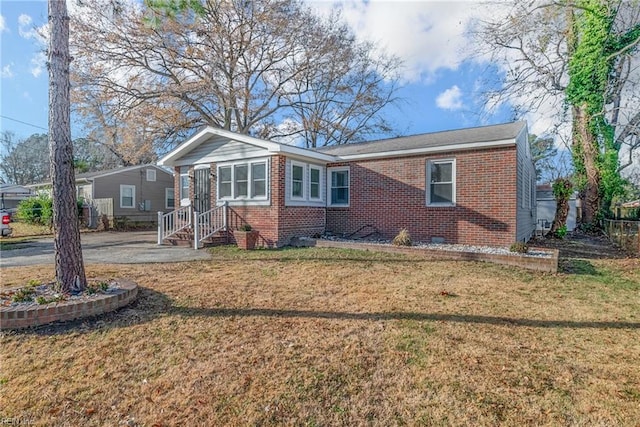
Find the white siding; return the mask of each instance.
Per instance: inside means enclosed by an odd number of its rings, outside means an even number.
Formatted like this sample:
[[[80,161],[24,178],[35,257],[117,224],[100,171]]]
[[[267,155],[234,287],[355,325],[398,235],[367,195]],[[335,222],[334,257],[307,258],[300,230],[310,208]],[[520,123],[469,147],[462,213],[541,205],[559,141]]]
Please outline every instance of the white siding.
[[[517,153],[517,196],[516,219],[516,241],[527,241],[531,238],[535,231],[536,225],[536,210],[534,193],[535,189],[535,179],[536,175],[528,141],[528,132],[526,126],[523,131],[516,139]]]
[[[205,164],[229,161],[240,159],[247,159],[265,156],[271,154],[266,149],[241,142],[218,136],[213,136],[175,162],[177,166],[200,164]]]

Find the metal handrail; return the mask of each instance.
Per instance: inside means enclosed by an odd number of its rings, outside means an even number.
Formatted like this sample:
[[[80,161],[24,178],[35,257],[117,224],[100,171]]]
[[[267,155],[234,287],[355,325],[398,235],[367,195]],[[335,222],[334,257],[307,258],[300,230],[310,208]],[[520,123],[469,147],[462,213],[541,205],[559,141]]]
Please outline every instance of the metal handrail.
[[[181,231],[191,227],[193,218],[191,206],[185,206],[168,213],[158,212],[158,245],[162,244],[163,240]]]

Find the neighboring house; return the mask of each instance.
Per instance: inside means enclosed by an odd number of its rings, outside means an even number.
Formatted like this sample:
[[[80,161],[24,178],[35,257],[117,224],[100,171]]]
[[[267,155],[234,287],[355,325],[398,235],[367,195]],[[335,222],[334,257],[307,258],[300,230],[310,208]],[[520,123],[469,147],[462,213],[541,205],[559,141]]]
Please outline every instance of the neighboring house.
[[[30,189],[24,186],[4,183],[0,185],[0,209],[5,210],[12,212],[15,211],[19,203],[24,200],[32,196],[33,196]]]
[[[402,137],[312,150],[260,139],[210,127],[201,130],[160,160],[159,165],[175,168],[175,193],[182,206],[191,204],[199,213],[228,202],[231,227],[247,222],[259,232],[264,245],[280,247],[289,244],[292,238],[330,233],[346,235],[372,229],[388,240],[405,227],[416,242],[438,242],[502,246],[529,239],[535,231],[535,171],[528,146],[526,122],[506,124]]]
[[[175,208],[173,188],[174,182],[172,173],[164,168],[147,164],[94,172],[76,174],[75,179],[78,198],[97,208],[100,214],[104,214],[111,218],[125,217],[137,221],[157,221],[157,211],[169,212]],[[36,191],[50,191],[51,183],[31,185]]]
[[[555,216],[556,208],[556,201],[553,193],[552,184],[541,184],[536,186],[537,213],[538,229],[544,234],[550,227]],[[572,231],[576,228],[577,220],[577,209],[576,205],[577,201],[577,193],[574,192],[569,199],[569,212],[566,223],[567,227],[567,231]]]

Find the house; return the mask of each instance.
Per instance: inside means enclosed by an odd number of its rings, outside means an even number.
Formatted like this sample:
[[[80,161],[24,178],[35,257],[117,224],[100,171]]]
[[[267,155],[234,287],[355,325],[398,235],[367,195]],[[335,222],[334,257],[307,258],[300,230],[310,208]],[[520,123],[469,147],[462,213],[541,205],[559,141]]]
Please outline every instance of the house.
[[[20,202],[32,196],[31,190],[25,186],[3,183],[0,186],[0,209],[11,212],[15,211]]]
[[[528,146],[526,122],[516,122],[498,125],[432,133],[316,149],[305,149],[210,127],[201,130],[161,159],[158,164],[175,169],[175,193],[184,209],[189,208],[201,213],[210,230],[228,228],[232,231],[245,222],[258,230],[263,245],[280,247],[289,244],[294,237],[313,236],[328,233],[351,235],[371,230],[390,240],[403,228],[407,228],[414,241],[503,246],[530,239],[535,230],[535,171]],[[168,235],[176,231],[176,221],[171,219],[167,230],[160,232],[159,243]],[[219,223],[213,227],[213,214],[225,205],[230,212],[217,216]]]
[[[109,219],[126,218],[133,221],[142,222],[156,222],[158,211],[168,212],[175,208],[173,187],[174,179],[171,171],[153,164],[145,164],[100,171],[75,174],[75,180],[78,198],[95,207],[99,215],[106,215]],[[51,183],[30,185],[36,191],[50,191]]]
[[[544,234],[548,231],[555,217],[556,207],[556,200],[550,183],[544,183],[536,186],[537,213],[538,231]],[[577,192],[574,192],[569,199],[569,212],[566,223],[567,231],[571,231],[575,230],[577,223]]]

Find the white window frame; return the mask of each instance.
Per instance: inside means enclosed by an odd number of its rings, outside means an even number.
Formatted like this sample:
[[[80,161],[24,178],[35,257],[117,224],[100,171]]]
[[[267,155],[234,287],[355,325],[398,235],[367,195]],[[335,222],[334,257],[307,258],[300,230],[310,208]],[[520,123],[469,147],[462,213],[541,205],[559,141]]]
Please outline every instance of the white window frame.
[[[290,163],[290,173],[289,177],[290,199],[297,201],[306,200],[306,194],[307,196],[306,188],[308,180],[307,179],[307,168],[305,163],[298,162],[292,160]],[[300,196],[294,196],[293,191],[293,173],[294,167],[300,167],[302,170],[302,179],[301,183],[302,195]]]
[[[310,201],[322,201],[322,168],[318,166],[309,164],[308,197]],[[318,170],[318,196],[313,198],[311,188],[312,183],[311,176],[313,170]]]
[[[351,193],[350,182],[351,178],[350,167],[348,166],[341,167],[333,167],[327,168],[327,205],[333,207],[350,207]],[[332,176],[333,172],[343,172],[345,171],[348,173],[347,178],[348,199],[347,203],[332,203]]]
[[[146,181],[149,182],[155,182],[156,180],[156,170],[154,169],[149,168],[147,169],[146,170]]]
[[[447,158],[443,159],[439,159],[427,160],[426,169],[426,206],[433,207],[450,207],[456,205],[456,196],[457,192],[456,187],[457,177],[456,162],[456,158]],[[452,179],[450,183],[452,187],[452,202],[431,202],[431,171],[433,165],[442,164],[446,164],[448,163],[452,164]]]
[[[262,199],[267,197],[268,193],[268,180],[267,161],[262,161],[258,162],[252,162],[248,165],[251,170],[249,173],[249,177],[250,179],[248,184],[249,186],[249,197],[252,199]],[[263,164],[265,172],[264,178],[260,178],[256,179],[253,175],[253,170],[254,166]],[[254,192],[254,182],[264,181],[264,195],[260,195],[256,196]]]
[[[175,209],[176,207],[175,189],[173,188],[165,188],[165,209]],[[169,204],[168,202],[170,198],[169,197],[169,192],[173,192],[173,198],[174,202],[173,206],[169,206]]]
[[[120,208],[125,209],[131,209],[135,208],[136,202],[136,196],[135,194],[136,186],[134,185],[121,184],[120,187],[120,195],[119,199],[120,203]],[[123,190],[125,190],[126,189],[131,189],[132,197],[131,195],[132,201],[131,206],[125,206],[123,203]]]
[[[220,197],[220,180],[217,178],[216,187],[216,196],[217,202],[228,202],[251,203],[255,202],[260,203],[269,202],[270,188],[269,190],[270,183],[269,160],[264,158],[247,161],[227,162],[216,165],[217,173],[217,177],[220,177],[220,168],[231,167],[231,197]],[[252,187],[253,177],[253,164],[264,164],[265,170],[265,195],[254,196]],[[236,190],[237,182],[235,176],[236,166],[247,166],[247,196],[237,197]]]
[[[188,166],[183,166],[180,168],[179,183],[180,191],[179,198],[181,201],[185,199],[190,199],[189,193],[190,189],[189,170]],[[186,180],[187,186],[185,187],[183,185],[183,180]],[[186,187],[186,194],[183,194]]]

